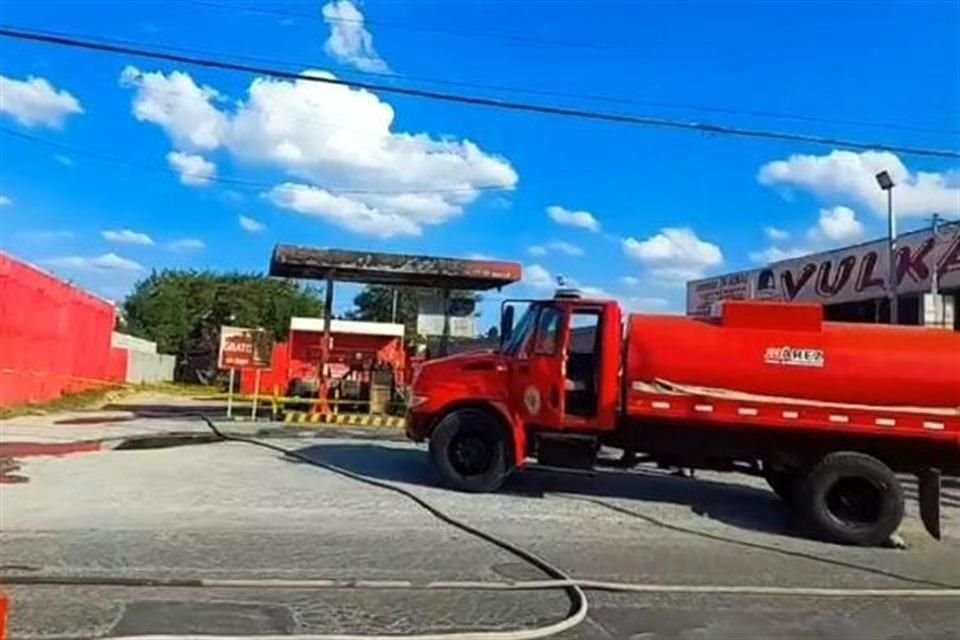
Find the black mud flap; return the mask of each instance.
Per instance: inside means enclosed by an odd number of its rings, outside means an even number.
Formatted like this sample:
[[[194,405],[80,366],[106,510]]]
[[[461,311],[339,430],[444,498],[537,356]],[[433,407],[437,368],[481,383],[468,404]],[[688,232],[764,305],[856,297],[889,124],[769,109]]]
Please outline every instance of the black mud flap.
[[[928,468],[918,474],[919,487],[918,494],[921,519],[927,531],[937,540],[941,539],[940,503],[941,483],[941,474],[938,469]]]

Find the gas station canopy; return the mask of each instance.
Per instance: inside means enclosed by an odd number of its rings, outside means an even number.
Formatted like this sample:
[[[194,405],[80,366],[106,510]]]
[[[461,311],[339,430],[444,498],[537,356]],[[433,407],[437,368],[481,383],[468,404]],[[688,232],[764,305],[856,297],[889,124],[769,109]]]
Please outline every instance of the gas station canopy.
[[[333,249],[321,249],[288,245],[276,245],[272,256],[269,273],[273,276],[302,279],[314,279],[371,284],[411,286],[451,290],[486,290],[498,288],[519,281],[522,275],[521,264],[513,262],[478,260]]]

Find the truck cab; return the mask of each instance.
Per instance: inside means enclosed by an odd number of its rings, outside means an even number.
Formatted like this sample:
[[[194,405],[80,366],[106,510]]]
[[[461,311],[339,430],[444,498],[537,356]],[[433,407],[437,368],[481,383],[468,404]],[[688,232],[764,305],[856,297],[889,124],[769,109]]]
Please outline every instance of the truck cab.
[[[425,363],[413,374],[406,433],[414,440],[430,439],[436,462],[444,464],[460,489],[486,492],[500,485],[508,470],[523,465],[531,454],[548,463],[560,455],[564,466],[587,466],[589,457],[596,449],[596,432],[612,432],[617,426],[621,395],[619,379],[622,348],[622,313],[617,303],[607,300],[586,299],[574,292],[561,290],[552,300],[509,300],[504,302],[501,317],[501,347],[495,352],[466,353]],[[452,437],[449,444],[443,436],[447,430],[466,435]],[[436,458],[449,458],[446,464]]]

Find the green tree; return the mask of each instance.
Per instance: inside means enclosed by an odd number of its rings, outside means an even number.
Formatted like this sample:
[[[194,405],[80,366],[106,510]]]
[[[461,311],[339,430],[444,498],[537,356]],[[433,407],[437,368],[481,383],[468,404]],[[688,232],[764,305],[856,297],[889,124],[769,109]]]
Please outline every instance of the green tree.
[[[322,312],[322,291],[284,280],[273,279],[251,274],[169,270],[154,273],[137,283],[122,307],[127,331],[133,335],[156,341],[160,352],[178,355],[178,380],[208,382],[216,376],[216,360],[219,343],[219,329],[221,325],[264,328],[276,340],[286,339],[291,316],[320,316]]]
[[[371,285],[364,288],[360,293],[356,295],[353,302],[355,309],[347,314],[350,319],[377,322],[392,322],[394,290],[397,292],[397,309],[396,322],[404,324],[406,337],[409,341],[416,336],[416,328],[420,290],[409,287],[393,287],[377,285]]]

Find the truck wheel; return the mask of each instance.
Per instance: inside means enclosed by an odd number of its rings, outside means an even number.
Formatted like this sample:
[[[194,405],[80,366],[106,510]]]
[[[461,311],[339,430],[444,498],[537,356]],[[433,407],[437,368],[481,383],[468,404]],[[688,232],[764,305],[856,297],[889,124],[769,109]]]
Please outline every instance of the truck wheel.
[[[788,505],[794,505],[796,498],[797,486],[799,482],[799,474],[794,471],[772,468],[767,468],[764,472],[764,476],[768,484],[773,491],[782,501]]]
[[[508,475],[509,465],[505,439],[495,418],[483,411],[474,409],[462,409],[450,413],[441,420],[431,435],[429,445],[431,458],[444,483],[456,490],[477,493],[492,492],[500,487]]]
[[[800,483],[796,496],[798,504],[804,516],[817,533],[825,538],[839,543],[864,546],[874,546],[884,544],[900,525],[904,514],[904,494],[898,479],[891,469],[874,457],[857,452],[837,452],[825,456]]]

